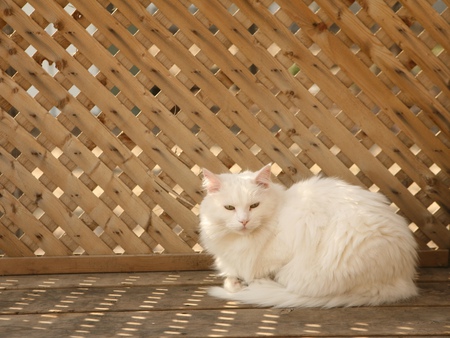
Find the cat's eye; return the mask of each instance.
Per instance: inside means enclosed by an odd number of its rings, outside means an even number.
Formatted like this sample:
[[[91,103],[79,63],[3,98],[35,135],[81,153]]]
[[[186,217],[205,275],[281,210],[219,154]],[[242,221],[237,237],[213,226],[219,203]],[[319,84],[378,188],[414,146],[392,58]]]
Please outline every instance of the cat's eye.
[[[225,205],[224,208],[231,211],[231,210],[235,210],[235,207],[231,205]]]
[[[253,209],[259,206],[260,203],[258,201],[257,203],[253,203],[255,204],[250,205],[250,209]]]

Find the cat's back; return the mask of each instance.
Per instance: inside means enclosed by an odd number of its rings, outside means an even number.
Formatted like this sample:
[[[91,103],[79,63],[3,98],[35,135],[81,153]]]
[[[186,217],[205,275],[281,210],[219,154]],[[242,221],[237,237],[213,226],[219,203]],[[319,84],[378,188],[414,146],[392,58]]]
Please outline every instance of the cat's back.
[[[349,226],[360,224],[363,219],[385,217],[391,218],[396,216],[390,208],[387,200],[382,194],[371,192],[363,188],[346,182],[337,178],[319,177],[315,176],[295,184],[286,190],[282,214],[285,221],[292,224],[306,222],[310,225],[324,226],[328,225],[333,226],[337,224],[346,224]],[[403,221],[397,218],[397,221]]]

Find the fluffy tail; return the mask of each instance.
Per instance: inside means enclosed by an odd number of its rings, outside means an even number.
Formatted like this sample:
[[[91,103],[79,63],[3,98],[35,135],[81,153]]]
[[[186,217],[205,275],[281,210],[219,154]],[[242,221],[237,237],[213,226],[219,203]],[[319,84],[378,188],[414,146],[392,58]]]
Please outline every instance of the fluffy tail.
[[[251,283],[248,287],[232,294],[221,287],[211,287],[208,294],[215,297],[229,300],[233,300],[264,307],[286,308],[301,307],[321,307],[326,308],[371,305],[379,305],[383,303],[397,301],[417,295],[417,289],[413,284],[409,285],[402,284],[402,288],[391,286],[385,286],[381,289],[373,289],[368,292],[353,294],[336,295],[316,297],[301,296],[290,292],[281,285],[274,281],[270,280],[259,280]]]

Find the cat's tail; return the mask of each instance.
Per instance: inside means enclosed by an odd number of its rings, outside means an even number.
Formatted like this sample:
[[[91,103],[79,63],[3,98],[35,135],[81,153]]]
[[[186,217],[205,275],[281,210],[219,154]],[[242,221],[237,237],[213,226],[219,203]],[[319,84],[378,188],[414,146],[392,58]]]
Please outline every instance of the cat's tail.
[[[289,291],[275,281],[263,279],[252,282],[249,286],[237,292],[233,293],[227,291],[221,287],[211,287],[208,293],[212,296],[224,299],[237,301],[248,304],[265,307],[285,308],[314,307],[330,308],[335,307],[345,307],[369,305],[374,306],[389,302],[393,302],[408,298],[417,295],[417,289],[413,283],[401,283],[403,287],[395,286],[385,286],[381,289],[373,289],[366,292],[352,293],[340,295],[336,295],[316,297],[301,296]]]

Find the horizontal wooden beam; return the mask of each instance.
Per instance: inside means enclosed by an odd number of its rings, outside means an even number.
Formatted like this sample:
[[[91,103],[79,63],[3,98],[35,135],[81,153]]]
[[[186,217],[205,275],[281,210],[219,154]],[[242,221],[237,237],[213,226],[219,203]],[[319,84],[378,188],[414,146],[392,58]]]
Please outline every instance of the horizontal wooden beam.
[[[0,275],[26,275],[49,274],[78,273],[119,272],[176,271],[210,270],[213,262],[211,256],[203,254],[155,254],[153,255],[100,255],[82,256],[30,257],[8,258],[0,259]]]
[[[76,256],[38,257],[30,257],[4,258],[0,259],[0,275],[28,275],[51,274],[76,273],[95,273],[118,272],[141,272],[164,271],[185,271],[210,270],[213,264],[213,260],[211,256],[206,254],[155,254],[153,255],[119,255],[115,256],[109,255]],[[421,250],[419,253],[419,267],[445,267],[449,265],[449,250]]]

